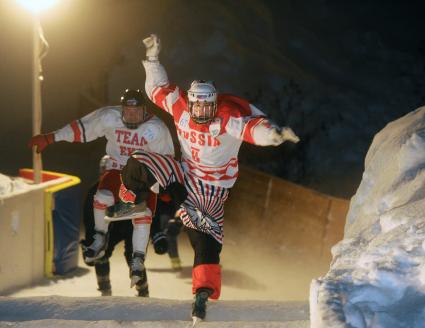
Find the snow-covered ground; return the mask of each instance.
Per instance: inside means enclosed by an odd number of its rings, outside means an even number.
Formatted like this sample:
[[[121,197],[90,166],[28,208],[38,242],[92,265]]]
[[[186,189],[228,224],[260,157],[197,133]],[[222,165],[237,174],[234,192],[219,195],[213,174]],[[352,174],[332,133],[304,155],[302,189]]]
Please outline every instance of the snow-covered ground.
[[[417,110],[391,123],[376,135],[366,157],[362,182],[351,202],[346,224],[344,240],[337,244],[332,250],[333,258],[330,271],[323,277],[312,282],[310,305],[312,327],[354,327],[358,328],[371,327],[425,327],[425,166],[425,106]]]
[[[154,299],[139,299],[127,297],[79,298],[71,298],[56,296],[49,297],[6,299],[0,298],[0,316],[5,322],[22,321],[30,321],[30,323],[21,323],[20,326],[42,326],[47,320],[53,323],[63,323],[73,319],[75,326],[87,326],[89,322],[108,321],[107,327],[121,326],[121,321],[145,321],[143,327],[150,326],[156,327],[169,326],[189,326],[191,320],[187,310],[190,309],[190,301],[186,301]],[[288,327],[284,322],[292,321],[298,325],[290,325],[289,327],[306,327],[308,307],[306,303],[288,303],[268,301],[223,301],[219,302],[209,302],[208,309],[208,322],[213,323],[217,326],[218,322],[226,322],[230,326],[229,320],[239,327],[244,326],[247,321],[252,323],[248,326],[261,325],[271,323],[270,327]],[[46,320],[43,322],[36,322],[39,320]]]
[[[147,300],[135,297],[135,291],[129,287],[128,271],[123,254],[122,244],[118,245],[111,259],[111,269],[112,297],[99,297],[93,268],[86,267],[80,260],[79,268],[67,277],[45,280],[36,286],[19,290],[4,297],[0,297],[0,327],[55,327],[59,325],[77,327],[96,327],[101,324],[108,327],[189,327],[191,323],[190,312],[192,299],[191,288],[191,274],[192,252],[186,235],[182,233],[179,240],[179,249],[183,265],[182,272],[172,272],[167,255],[156,255],[150,247],[147,262],[151,298]],[[309,282],[313,276],[324,269],[314,265],[311,259],[303,259],[288,261],[277,248],[272,252],[251,241],[251,247],[245,247],[242,241],[233,239],[232,234],[228,234],[222,254],[223,278],[222,297],[218,302],[209,302],[207,320],[202,326],[227,327],[308,327],[308,306],[307,302]]]
[[[221,258],[223,277],[223,285],[220,300],[263,300],[286,301],[308,301],[309,283],[312,277],[326,272],[327,266],[308,258],[288,259],[285,255],[285,250],[262,248],[259,241],[255,243],[251,240],[251,246],[246,246],[242,240],[233,240],[229,234],[226,238]],[[179,250],[184,270],[175,273],[172,269],[167,255],[157,255],[150,246],[146,262],[151,297],[178,300],[191,300],[191,267],[193,260],[193,252],[185,233],[181,233],[179,241]],[[101,295],[96,289],[97,288],[94,268],[85,266],[80,257],[80,262],[77,270],[62,278],[46,279],[38,285],[16,291],[6,296],[19,297],[24,297],[58,295],[72,297],[92,297]],[[111,259],[111,280],[113,296],[135,296],[135,290],[130,288],[130,281],[128,277],[128,271],[123,254],[123,245],[121,242],[115,250]]]

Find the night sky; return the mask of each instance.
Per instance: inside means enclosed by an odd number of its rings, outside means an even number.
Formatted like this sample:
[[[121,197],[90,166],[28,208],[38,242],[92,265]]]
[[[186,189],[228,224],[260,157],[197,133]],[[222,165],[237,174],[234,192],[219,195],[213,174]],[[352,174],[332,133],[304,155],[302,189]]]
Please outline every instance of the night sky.
[[[121,93],[126,88],[144,88],[144,72],[139,63],[145,53],[139,41],[153,32],[161,37],[164,46],[160,58],[168,72],[170,79],[185,88],[195,78],[215,79],[219,90],[243,96],[254,103],[280,125],[290,125],[301,137],[301,144],[262,149],[244,146],[241,155],[242,164],[248,165],[336,196],[349,197],[354,193],[360,180],[364,157],[374,135],[389,122],[425,104],[425,3],[421,1],[208,1],[64,0],[41,15],[45,35],[50,45],[49,53],[43,63],[45,79],[42,90],[43,112],[43,133],[55,130],[101,106],[117,104]],[[0,127],[1,173],[16,175],[18,168],[31,166],[31,151],[25,147],[31,135],[31,63],[32,22],[31,14],[11,0],[0,0]],[[73,174],[82,177],[84,187],[96,178],[97,164],[104,151],[104,140],[85,145],[59,144],[50,146],[43,155],[45,169]]]

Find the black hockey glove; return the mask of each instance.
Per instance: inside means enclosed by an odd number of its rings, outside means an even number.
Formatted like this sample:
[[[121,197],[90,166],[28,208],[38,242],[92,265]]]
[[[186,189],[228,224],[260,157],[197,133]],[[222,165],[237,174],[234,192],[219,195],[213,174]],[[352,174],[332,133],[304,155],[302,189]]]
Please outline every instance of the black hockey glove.
[[[166,235],[164,232],[158,232],[152,236],[152,241],[155,253],[160,255],[165,254],[168,250],[168,243]]]

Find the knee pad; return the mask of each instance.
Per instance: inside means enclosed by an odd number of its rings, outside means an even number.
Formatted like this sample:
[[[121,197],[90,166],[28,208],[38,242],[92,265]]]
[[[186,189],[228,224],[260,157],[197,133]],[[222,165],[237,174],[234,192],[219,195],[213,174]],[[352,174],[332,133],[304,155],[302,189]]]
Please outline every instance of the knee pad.
[[[113,194],[110,190],[103,189],[101,190],[97,190],[97,191],[94,196],[93,207],[97,209],[105,209],[110,206],[114,205],[115,201]]]

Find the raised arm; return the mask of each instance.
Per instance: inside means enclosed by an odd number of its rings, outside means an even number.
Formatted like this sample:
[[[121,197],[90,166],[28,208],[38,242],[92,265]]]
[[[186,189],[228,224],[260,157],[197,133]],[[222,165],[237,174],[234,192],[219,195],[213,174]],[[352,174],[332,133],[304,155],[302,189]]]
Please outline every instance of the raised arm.
[[[184,96],[184,92],[180,90],[177,86],[169,83],[168,77],[164,67],[159,61],[158,58],[161,46],[160,39],[155,35],[154,34],[143,40],[143,42],[146,48],[146,60],[142,61],[144,67],[146,72],[145,91],[151,101],[161,108],[173,115],[174,113],[174,109],[185,106],[186,102]]]

